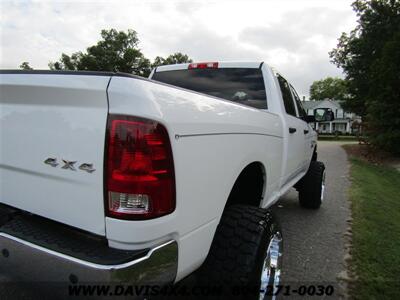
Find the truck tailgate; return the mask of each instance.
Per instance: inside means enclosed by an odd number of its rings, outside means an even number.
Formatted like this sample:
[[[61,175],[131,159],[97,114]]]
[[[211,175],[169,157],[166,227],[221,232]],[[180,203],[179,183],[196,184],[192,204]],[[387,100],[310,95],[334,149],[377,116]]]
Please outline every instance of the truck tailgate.
[[[111,76],[56,74],[13,74],[1,73],[0,78],[0,202],[51,219],[100,235],[105,235],[104,199],[103,190],[103,169],[105,134],[108,109],[106,89]]]

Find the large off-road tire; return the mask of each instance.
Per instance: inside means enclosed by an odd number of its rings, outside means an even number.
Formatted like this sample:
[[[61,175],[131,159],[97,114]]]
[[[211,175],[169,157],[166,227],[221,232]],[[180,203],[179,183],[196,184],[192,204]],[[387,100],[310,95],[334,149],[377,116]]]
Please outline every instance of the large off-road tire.
[[[321,205],[324,198],[325,184],[325,167],[323,163],[318,161],[311,161],[308,171],[298,184],[299,198],[299,202],[302,207],[314,209],[318,209]]]
[[[224,296],[229,298],[262,299],[261,291],[271,294],[273,287],[279,284],[282,250],[282,236],[279,228],[272,214],[269,210],[259,208],[245,205],[233,205],[225,209],[219,224],[208,256],[199,273],[201,281],[213,286],[223,286]],[[264,298],[268,299],[269,295]]]

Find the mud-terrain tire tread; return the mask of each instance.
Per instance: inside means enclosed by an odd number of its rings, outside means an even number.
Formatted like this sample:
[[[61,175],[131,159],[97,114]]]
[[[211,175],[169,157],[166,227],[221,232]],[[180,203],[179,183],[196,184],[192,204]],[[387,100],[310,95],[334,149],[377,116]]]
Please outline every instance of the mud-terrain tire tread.
[[[200,277],[201,281],[213,285],[220,284],[226,287],[242,287],[255,288],[259,287],[260,281],[261,270],[266,253],[269,241],[276,232],[280,231],[273,215],[269,210],[251,206],[243,205],[233,205],[225,209],[220,222],[217,228],[211,248],[208,256],[200,271]]]
[[[304,177],[301,180],[298,185],[299,197],[299,202],[301,206],[305,208],[318,209],[321,205],[321,187],[323,175],[325,169],[325,165],[319,161],[311,161],[308,171]]]

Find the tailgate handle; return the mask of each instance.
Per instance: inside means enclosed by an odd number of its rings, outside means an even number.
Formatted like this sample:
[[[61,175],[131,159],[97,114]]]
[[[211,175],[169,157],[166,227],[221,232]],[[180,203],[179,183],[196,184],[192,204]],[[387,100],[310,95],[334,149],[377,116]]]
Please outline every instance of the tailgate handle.
[[[296,132],[297,129],[292,127],[289,127],[289,133],[291,133],[291,134]]]
[[[304,132],[304,134],[308,134],[309,132],[309,130],[305,129]]]

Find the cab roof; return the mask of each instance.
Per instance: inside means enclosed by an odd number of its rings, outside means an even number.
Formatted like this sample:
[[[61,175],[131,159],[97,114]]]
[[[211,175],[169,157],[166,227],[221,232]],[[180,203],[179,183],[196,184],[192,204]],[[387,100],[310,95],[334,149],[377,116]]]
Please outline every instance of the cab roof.
[[[262,61],[245,62],[225,61],[208,61],[206,62],[198,62],[179,64],[165,65],[156,67],[155,72],[159,72],[176,70],[180,70],[189,69],[189,65],[198,64],[206,64],[210,63],[213,64],[217,63],[218,64],[218,68],[260,68],[263,63]]]

